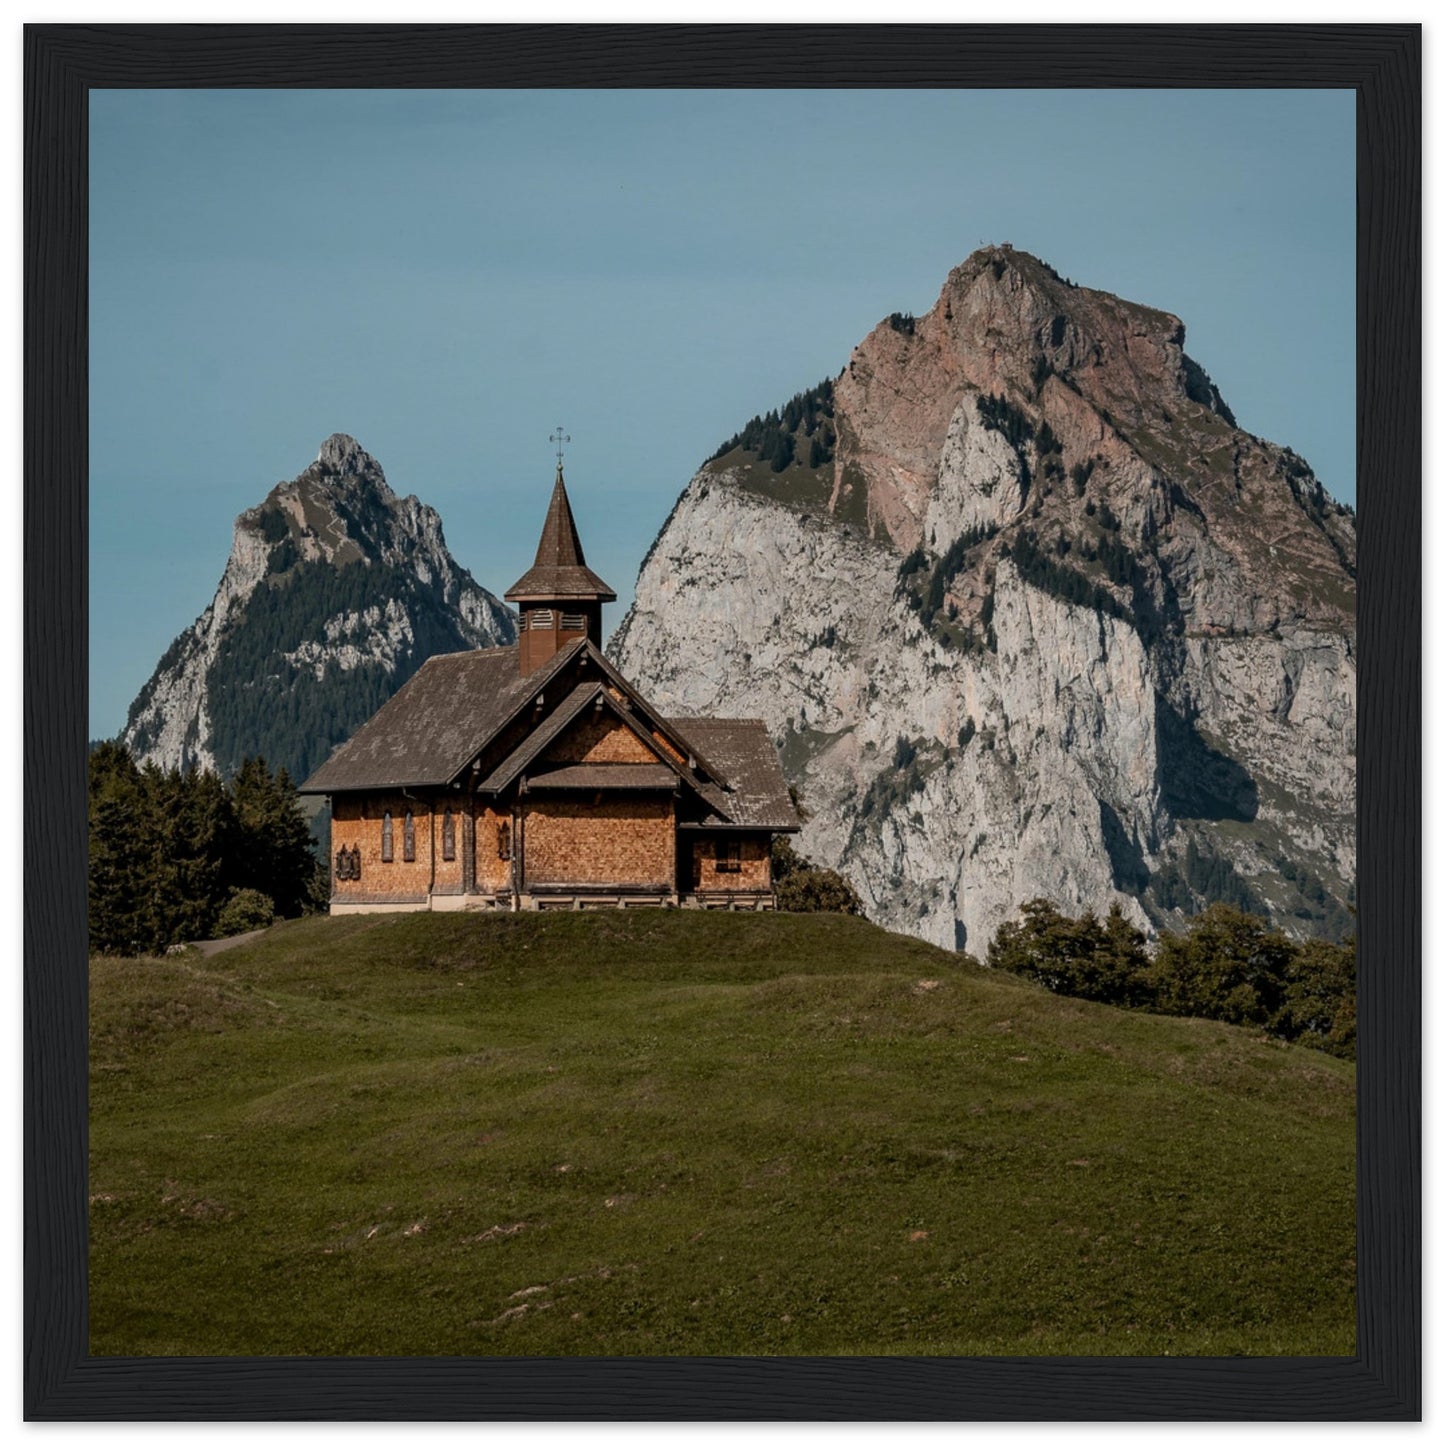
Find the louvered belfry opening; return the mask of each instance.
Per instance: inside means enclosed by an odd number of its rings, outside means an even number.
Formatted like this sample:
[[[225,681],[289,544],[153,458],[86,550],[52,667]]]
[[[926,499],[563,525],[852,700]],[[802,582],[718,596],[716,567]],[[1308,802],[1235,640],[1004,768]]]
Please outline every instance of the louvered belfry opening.
[[[559,463],[555,482],[532,568],[504,596],[519,607],[519,665],[522,676],[531,673],[563,648],[585,637],[600,648],[602,640],[601,617],[602,603],[616,600],[616,593],[587,566]]]

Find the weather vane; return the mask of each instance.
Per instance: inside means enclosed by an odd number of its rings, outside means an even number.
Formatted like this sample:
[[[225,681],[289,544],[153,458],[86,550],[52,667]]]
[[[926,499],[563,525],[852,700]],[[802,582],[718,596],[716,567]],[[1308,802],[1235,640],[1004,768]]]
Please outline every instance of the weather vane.
[[[564,435],[563,427],[559,424],[554,433],[549,435],[549,440],[557,444],[557,456],[559,472],[561,470],[563,458],[563,443],[570,443],[570,435]]]

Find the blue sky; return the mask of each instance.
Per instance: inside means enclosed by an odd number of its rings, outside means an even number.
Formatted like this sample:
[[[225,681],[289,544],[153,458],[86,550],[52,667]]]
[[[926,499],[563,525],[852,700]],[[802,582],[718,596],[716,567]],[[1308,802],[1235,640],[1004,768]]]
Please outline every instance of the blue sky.
[[[606,624],[621,621],[644,552],[697,464],[749,418],[843,367],[851,349],[889,311],[926,311],[949,270],[980,244],[1010,240],[1074,279],[1181,315],[1190,352],[1211,374],[1245,428],[1300,451],[1336,497],[1354,502],[1354,93],[1287,91],[184,91],[91,93],[91,292],[90,734],[111,737],[163,649],[209,602],[226,560],[234,516],[306,466],[331,431],[351,432],[380,461],[393,487],[437,507],[456,559],[498,594],[529,566],[553,473],[548,434],[559,421],[572,435],[566,475],[590,562],[620,593]]]

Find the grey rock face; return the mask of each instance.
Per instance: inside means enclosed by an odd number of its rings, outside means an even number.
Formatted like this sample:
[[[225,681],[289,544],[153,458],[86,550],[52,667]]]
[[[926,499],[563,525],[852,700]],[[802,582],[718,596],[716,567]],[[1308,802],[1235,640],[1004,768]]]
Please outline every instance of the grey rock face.
[[[959,535],[974,529],[1002,526],[1019,515],[1025,502],[1025,487],[1022,458],[1000,433],[983,425],[979,415],[977,394],[969,394],[961,400],[950,422],[939,461],[937,482],[928,500],[923,531],[928,548],[937,555],[947,551]]]

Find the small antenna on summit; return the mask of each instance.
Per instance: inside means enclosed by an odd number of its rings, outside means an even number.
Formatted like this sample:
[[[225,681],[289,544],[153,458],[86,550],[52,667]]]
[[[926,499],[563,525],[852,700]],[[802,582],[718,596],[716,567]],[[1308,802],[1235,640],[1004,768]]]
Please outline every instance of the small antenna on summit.
[[[571,441],[570,435],[565,435],[562,426],[559,424],[555,431],[549,435],[549,440],[557,444],[557,453],[558,471],[561,472],[563,460],[563,444]]]

